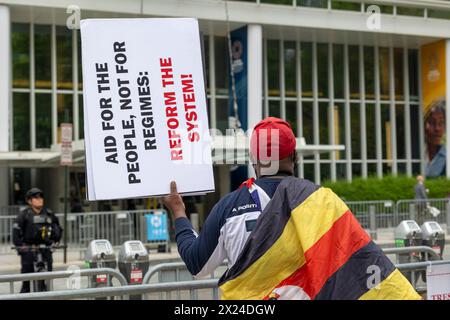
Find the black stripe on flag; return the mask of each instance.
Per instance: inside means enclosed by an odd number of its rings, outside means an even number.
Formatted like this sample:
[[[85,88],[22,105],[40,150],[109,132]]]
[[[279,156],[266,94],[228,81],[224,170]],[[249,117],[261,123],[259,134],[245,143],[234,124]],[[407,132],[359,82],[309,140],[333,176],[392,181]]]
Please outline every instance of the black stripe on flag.
[[[395,269],[395,267],[386,255],[382,251],[372,240],[368,244],[353,254],[341,268],[336,271],[327,281],[315,298],[318,300],[354,300],[359,298],[378,283],[380,283],[390,275]]]

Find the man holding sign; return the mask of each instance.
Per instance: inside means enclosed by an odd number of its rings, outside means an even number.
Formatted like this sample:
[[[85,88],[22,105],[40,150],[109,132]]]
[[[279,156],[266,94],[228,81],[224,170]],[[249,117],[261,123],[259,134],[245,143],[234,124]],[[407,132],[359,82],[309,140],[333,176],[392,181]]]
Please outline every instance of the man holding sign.
[[[277,118],[270,117],[255,125],[250,144],[250,154],[257,178],[246,180],[239,189],[226,196],[217,203],[208,216],[199,237],[186,217],[184,203],[178,193],[176,183],[171,181],[171,194],[164,198],[164,203],[174,214],[178,251],[192,274],[198,276],[206,276],[216,269],[224,260],[228,259],[228,269],[219,282],[223,299],[421,299],[412,286],[361,227],[346,205],[329,189],[323,188],[308,181],[294,177],[294,165],[297,160],[295,136],[288,122]]]

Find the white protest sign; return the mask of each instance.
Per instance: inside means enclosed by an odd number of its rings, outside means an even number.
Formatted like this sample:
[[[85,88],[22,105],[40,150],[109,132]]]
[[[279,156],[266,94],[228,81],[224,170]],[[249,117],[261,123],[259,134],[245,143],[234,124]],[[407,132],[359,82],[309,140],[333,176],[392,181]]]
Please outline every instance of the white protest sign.
[[[162,195],[169,193],[170,181],[176,180],[179,193],[194,194],[214,191],[211,151],[211,138],[209,132],[198,22],[194,19],[184,18],[180,19],[91,19],[81,21],[86,164],[89,200],[99,200]]]
[[[436,265],[428,266],[426,271],[427,281],[427,300],[450,300],[450,264],[443,264],[441,265]]]

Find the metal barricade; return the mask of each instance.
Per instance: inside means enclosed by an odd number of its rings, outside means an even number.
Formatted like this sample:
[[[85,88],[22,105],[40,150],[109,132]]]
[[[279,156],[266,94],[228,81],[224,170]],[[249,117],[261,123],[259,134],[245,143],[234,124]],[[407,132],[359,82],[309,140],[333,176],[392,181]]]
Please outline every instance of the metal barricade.
[[[9,206],[4,206],[0,207],[0,216],[16,216],[22,209],[26,207],[26,205],[13,205]]]
[[[426,221],[435,221],[441,224],[446,224],[449,231],[450,219],[450,198],[444,198],[442,199],[426,199],[420,200],[416,199],[406,200],[401,200],[397,201],[396,206],[396,214],[395,225],[397,225],[403,220],[414,220],[420,225]],[[432,213],[436,208],[440,212],[436,217]]]
[[[134,211],[123,211],[101,212],[79,213],[74,213],[68,214],[68,220],[67,233],[69,246],[73,248],[86,248],[90,241],[97,239],[108,239],[113,246],[119,246],[124,242],[130,240],[139,240],[140,216],[143,216],[148,210],[138,210]],[[64,214],[56,214],[61,222],[64,218]]]
[[[384,248],[382,249],[383,253],[387,255],[394,254],[396,255],[396,260],[395,262],[397,263],[399,259],[399,254],[412,253],[423,253],[425,261],[429,261],[433,259],[438,260],[442,259],[441,258],[431,247],[425,246],[412,246],[410,247],[404,247]]]
[[[200,280],[196,280],[187,269],[185,262],[173,262],[171,263],[164,263],[156,265],[150,268],[144,277],[142,284],[149,284],[152,278],[156,275],[158,283],[174,282],[185,281],[202,281]],[[218,288],[213,288],[211,293],[213,299],[217,300],[219,296]],[[216,278],[217,269],[211,273],[211,278]],[[166,295],[166,299],[171,299],[171,292]],[[176,293],[179,300],[180,298],[180,292],[179,289]],[[227,262],[225,262],[220,266],[222,267],[227,265]],[[163,299],[162,292],[160,295],[160,299]]]
[[[67,290],[48,292],[43,292],[16,294],[0,295],[0,300],[57,300],[80,299],[111,297],[122,297],[122,299],[128,299],[130,295],[143,295],[147,298],[149,294],[155,294],[156,296],[161,293],[165,293],[182,290],[189,293],[189,299],[192,300],[200,299],[204,300],[202,295],[198,293],[199,290],[206,289],[211,289],[218,288],[218,279],[208,279],[206,280],[201,280],[177,282],[171,282],[152,284],[137,285],[137,286],[130,285],[117,287],[97,288],[93,288],[74,290]]]
[[[380,228],[391,228],[395,226],[394,222],[395,214],[395,203],[390,200],[381,200],[377,201],[360,201],[356,202],[350,201],[346,202],[347,205],[352,212],[363,228],[369,230],[372,238],[376,239],[377,235],[376,230]]]
[[[17,216],[0,216],[0,253],[11,253],[12,233],[13,224],[16,217]]]
[[[54,300],[83,299],[107,297],[120,297],[123,299],[128,299],[130,295],[143,295],[147,300],[152,293],[154,297],[161,296],[165,292],[164,299],[173,296],[169,293],[176,291],[187,291],[190,300],[205,299],[204,295],[199,294],[199,290],[208,289],[218,290],[218,278],[213,279],[197,280],[174,282],[167,282],[151,284],[144,284],[135,286],[129,285],[115,287],[99,288],[92,288],[72,290],[65,290],[49,292],[42,292],[18,294],[12,294],[0,295],[0,300]],[[450,264],[450,260],[442,260],[438,261],[431,261],[401,264],[396,264],[395,267],[404,272],[409,270],[409,272],[426,270],[427,266]],[[175,269],[181,265],[178,263],[174,264],[162,264],[149,271],[144,279],[147,283],[151,277],[162,270]],[[427,250],[421,247],[411,248],[396,248],[384,249],[385,253],[390,254],[403,253],[404,250]],[[28,275],[30,280],[43,279],[41,274]],[[6,279],[8,283],[11,278],[4,278],[24,275],[0,276],[0,281]],[[97,270],[104,272],[107,269],[83,269],[87,272]],[[419,293],[426,292],[426,287],[416,288]],[[64,271],[62,273],[71,275],[73,272]],[[25,278],[13,278],[21,281]],[[83,275],[92,275],[87,273]],[[218,300],[218,297],[213,298]]]
[[[95,269],[84,269],[74,270],[56,271],[48,272],[26,273],[6,275],[0,275],[0,283],[10,283],[10,294],[14,294],[14,283],[17,282],[30,281],[45,280],[49,280],[49,291],[53,290],[53,282],[55,279],[68,278],[75,276],[84,277],[82,276],[89,277],[99,275],[108,275],[118,280],[121,286],[127,285],[127,282],[124,276],[118,271],[114,269],[110,268],[99,268]],[[113,284],[112,283],[108,283],[108,286]]]
[[[399,269],[402,272],[410,272],[411,276],[411,283],[415,288],[417,292],[421,294],[426,292],[426,287],[416,287],[416,275],[417,271],[423,271],[427,269],[427,267],[431,266],[440,265],[450,264],[450,260],[439,260],[435,261],[429,261],[419,262],[400,264],[396,264],[395,267]]]
[[[67,240],[69,248],[84,250],[92,239],[107,239],[111,242],[113,246],[119,246],[124,242],[130,240],[140,240],[145,241],[145,239],[140,239],[141,231],[141,217],[149,211],[147,210],[137,210],[133,211],[92,212],[86,213],[69,213],[67,216],[67,227],[65,231],[67,234]],[[0,253],[11,253],[12,229],[16,215],[11,215],[7,216],[0,216]],[[58,213],[56,215],[60,221],[61,226],[63,224],[64,214]]]

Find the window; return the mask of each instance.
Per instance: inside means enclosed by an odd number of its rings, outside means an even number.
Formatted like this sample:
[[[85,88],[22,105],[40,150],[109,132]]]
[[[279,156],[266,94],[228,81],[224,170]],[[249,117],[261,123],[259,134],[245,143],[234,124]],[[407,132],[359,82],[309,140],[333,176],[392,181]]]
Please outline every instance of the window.
[[[82,90],[83,88],[82,66],[81,47],[81,41],[80,32],[77,31],[76,34],[77,34],[77,38],[78,44],[77,42],[78,60],[78,86],[79,90]]]
[[[344,10],[351,11],[361,11],[361,6],[359,3],[355,3],[340,1],[332,1],[332,9]]]
[[[307,144],[312,144],[314,139],[313,138],[313,116],[312,103],[310,102],[303,102],[302,109],[303,113],[302,117],[303,125],[303,136]]]
[[[333,47],[333,57],[334,89],[334,98],[344,98],[344,56],[343,45],[335,44]]]
[[[349,57],[349,76],[350,94],[350,98],[353,99],[358,99],[360,98],[359,75],[359,47],[357,46],[350,46],[348,47]]]
[[[269,100],[269,116],[273,117],[277,117],[279,118],[281,117],[280,110],[280,101]]]
[[[72,31],[67,29],[66,27],[62,27],[58,26],[56,29],[56,51],[57,59],[56,57],[57,65],[57,89],[67,89],[71,90],[73,88],[72,79],[72,39]]]
[[[275,4],[288,5],[292,5],[293,1],[291,0],[260,0],[260,3]]]
[[[73,123],[73,96],[70,94],[58,94],[57,97],[57,115],[58,119],[57,126],[58,124],[57,135],[57,142],[60,143],[61,141],[61,123]]]
[[[84,117],[83,100],[83,96],[81,95],[80,94],[78,100],[79,106],[78,110],[79,114],[79,124],[78,122],[79,128],[79,139],[84,139]],[[209,103],[208,104],[209,106]]]
[[[11,36],[12,48],[12,70],[13,80],[12,84],[14,88],[30,88],[30,33],[29,35],[30,27],[28,24],[12,24],[12,32]]]
[[[285,95],[291,97],[296,97],[297,93],[296,82],[296,61],[297,57],[296,53],[295,42],[285,42],[284,47],[284,64],[285,86]]]
[[[227,127],[228,128],[229,128],[228,121],[228,99],[218,98],[220,99],[216,99],[216,121],[217,129],[220,130],[223,135],[225,135]]]
[[[228,95],[229,70],[228,69],[229,59],[227,42],[226,37],[215,37],[214,39],[215,51],[214,49],[215,61],[215,74],[216,90],[216,94],[221,95]]]
[[[408,57],[409,79],[409,88],[410,100],[417,101],[418,101],[418,68],[418,50],[415,50],[411,49],[409,50],[408,51]]]
[[[406,159],[405,148],[405,107],[403,104],[399,104],[395,106],[396,120],[396,134],[397,154],[397,158],[400,159]]]
[[[329,104],[326,102],[320,102],[319,105],[319,144],[329,144],[329,121],[328,112]],[[325,156],[328,154],[322,154],[321,156]]]
[[[322,98],[323,97],[329,97],[328,90],[328,44],[317,44],[317,57],[316,62],[317,60],[318,83],[318,97]]]
[[[297,5],[300,6],[318,8],[327,8],[327,0],[297,0]]]
[[[350,109],[351,132],[351,143],[352,159],[361,159],[361,137],[360,110],[360,105],[358,104],[351,104]]]
[[[379,63],[380,85],[380,92],[381,100],[389,100],[390,96],[389,95],[389,87],[390,83],[389,78],[389,49],[387,48],[379,48]]]
[[[51,26],[45,25],[35,25],[34,27],[35,33],[34,37],[35,69],[35,87],[40,88],[51,89],[51,47]]]
[[[268,40],[267,43],[268,70],[268,91],[269,89],[268,96],[280,96],[280,81],[279,83],[280,76],[280,72],[279,45],[279,41],[275,40]]]
[[[374,100],[375,98],[375,80],[374,47],[364,47],[364,75],[365,87],[366,99],[369,99]]]
[[[51,94],[36,94],[36,148],[50,148],[52,143],[52,101]]]
[[[367,159],[376,159],[376,120],[375,122],[376,116],[376,109],[374,104],[366,104],[366,123],[367,129],[366,127],[367,147]]]
[[[404,80],[403,72],[404,74],[403,63],[403,49],[401,48],[395,48],[394,51],[394,67],[395,89],[395,99],[398,100],[404,100]]]
[[[287,101],[286,104],[286,121],[288,121],[291,126],[294,133],[297,137],[298,132],[296,131],[298,130],[297,125],[297,102],[295,101]]]
[[[307,97],[312,97],[312,44],[308,42],[301,42],[301,68],[302,90],[302,96]]]
[[[30,137],[30,98],[29,93],[13,93],[13,150],[31,150]]]
[[[210,72],[209,67],[209,63],[210,59],[209,54],[209,39],[208,35],[203,35],[203,59],[204,75],[205,79],[204,80],[207,93],[208,94],[210,93],[209,72]],[[208,105],[209,107],[209,102]],[[209,111],[208,114],[209,116]]]

